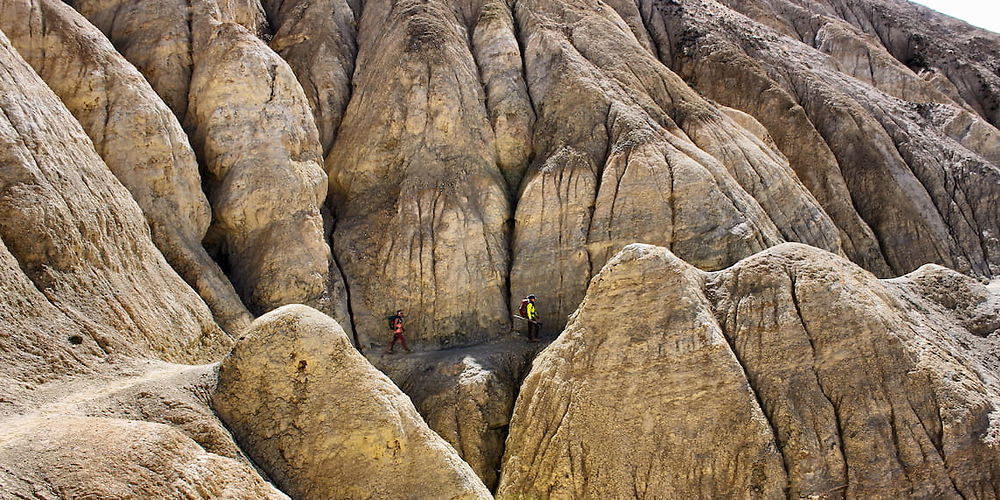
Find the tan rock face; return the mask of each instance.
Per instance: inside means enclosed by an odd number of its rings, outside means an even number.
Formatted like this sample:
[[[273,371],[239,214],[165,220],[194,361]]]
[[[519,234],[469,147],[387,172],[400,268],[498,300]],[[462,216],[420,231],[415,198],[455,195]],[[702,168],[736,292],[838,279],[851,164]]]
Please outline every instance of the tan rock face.
[[[274,24],[275,34],[269,45],[288,63],[298,79],[312,109],[324,155],[330,150],[351,94],[351,83],[357,51],[356,42],[356,18],[360,10],[354,8],[348,0],[299,1],[269,0],[265,5]]]
[[[265,22],[263,10],[258,0],[166,0],[151,4],[138,0],[69,0],[70,4],[103,32],[123,56],[138,68],[165,102],[183,123],[188,109],[189,86],[193,70],[193,20],[199,17],[195,11],[202,13],[209,11],[221,21],[239,23],[255,34],[261,31]]]
[[[66,3],[72,6],[103,32],[119,52],[142,73],[156,92],[182,122],[187,111],[188,91],[192,69],[191,44],[191,28],[188,24],[190,4],[183,0],[171,0],[158,2],[155,8],[145,8],[143,2],[130,0],[75,0]]]
[[[412,400],[414,405],[429,427],[453,446],[461,458],[469,464],[486,486],[492,490],[496,488],[507,430],[520,384],[541,344],[526,344],[522,339],[510,338],[470,347],[396,356],[371,353],[367,356],[377,368],[388,375]]]
[[[195,156],[177,120],[139,73],[121,56],[101,33],[71,8],[61,2],[45,0],[11,0],[0,3],[4,13],[0,26],[20,53],[56,93],[84,128],[103,160],[134,197],[145,214],[155,242],[170,264],[208,303],[217,321],[228,331],[238,333],[252,320],[229,281],[201,245],[210,221],[210,208],[203,192]]]
[[[228,267],[231,278],[251,310],[259,314],[289,303],[303,303],[349,322],[341,278],[325,240],[321,207],[326,195],[327,179],[321,167],[322,159],[316,130],[304,95],[288,65],[241,25],[215,22],[208,13],[196,23],[195,61],[187,119],[193,129],[192,138],[209,172],[209,195],[215,217],[212,237]]]
[[[386,376],[377,371],[355,350],[341,327],[328,317],[304,306],[291,304],[256,319],[247,336],[222,363],[218,388],[212,400],[215,408],[252,459],[269,473],[282,489],[297,498],[396,498],[432,496],[445,499],[490,498],[489,493],[468,465],[458,457],[453,448],[428,428],[409,400]]]
[[[510,212],[506,182],[496,162],[497,146],[483,97],[476,61],[467,44],[469,29],[448,0],[394,2],[383,0],[366,2],[359,24],[357,69],[354,76],[354,92],[326,165],[331,178],[331,199],[338,216],[333,244],[350,289],[353,315],[363,345],[384,343],[385,318],[398,309],[412,312],[407,329],[409,339],[414,345],[431,347],[486,339],[509,329],[506,284],[508,257],[506,222]],[[385,104],[376,114],[371,112],[372,102]]]
[[[205,303],[171,269],[153,244],[139,207],[93,149],[93,145],[73,117],[17,53],[5,37],[0,37],[0,180],[0,237],[23,273],[55,309],[79,325],[81,339],[95,342],[106,352],[156,356],[175,361],[194,361],[212,359],[228,348],[229,337],[215,324]]]
[[[927,267],[910,276],[884,282],[840,258],[806,246],[789,244],[772,248],[719,273],[699,273],[661,247],[629,246],[601,271],[566,331],[535,362],[516,403],[498,496],[504,498],[617,497],[651,485],[658,492],[675,490],[688,497],[782,497],[839,496],[872,498],[925,497],[993,497],[997,451],[992,447],[997,430],[990,416],[1000,403],[995,339],[982,337],[996,330],[997,299],[979,283],[938,267]],[[728,449],[725,460],[714,458],[713,451]],[[642,406],[642,411],[621,411],[633,404]],[[610,475],[587,472],[622,469]]]
[[[671,498],[781,498],[786,479],[781,457],[767,421],[711,312],[711,305],[700,292],[701,274],[663,249],[630,245],[595,278],[579,311],[558,339],[537,357],[517,399],[498,492],[498,498],[619,498],[632,495]]]
[[[260,479],[248,464],[209,453],[178,431],[166,425],[127,420],[60,416],[40,419],[23,428],[5,428],[0,436],[0,463],[6,464],[0,471],[0,489],[7,495],[26,498],[180,498],[203,499],[217,498],[264,499],[284,499],[288,498]]]
[[[840,240],[835,226],[793,173],[783,157],[693,92],[680,78],[658,62],[610,7],[595,8],[586,2],[519,2],[516,9],[526,47],[525,64],[539,118],[535,128],[535,164],[526,177],[517,206],[511,278],[512,300],[544,290],[554,320],[545,326],[550,332],[560,331],[563,318],[575,309],[583,295],[588,279],[625,244],[640,241],[670,246],[679,255],[702,268],[717,269],[787,238],[840,252]]]
[[[106,355],[97,340],[85,334],[85,329],[51,303],[46,297],[22,271],[17,261],[0,238],[0,363],[3,367],[3,375],[0,379],[0,415],[23,410],[35,385],[65,374],[86,373]]]
[[[864,2],[870,9],[824,2],[774,1],[770,9],[736,0],[724,3],[733,9],[720,11],[717,2],[696,2],[681,8],[647,1],[645,19],[653,28],[662,59],[711,98],[751,114],[776,134],[775,141],[845,234],[849,257],[882,276],[908,272],[929,261],[977,274],[995,274],[997,196],[981,186],[997,184],[1000,174],[991,149],[976,138],[991,135],[984,123],[971,134],[946,125],[942,116],[965,115],[958,122],[974,123],[968,110],[980,108],[980,100],[996,100],[992,76],[985,76],[980,98],[945,92],[898,61],[897,43],[880,31],[877,38],[863,34],[850,24],[866,29],[864,18],[898,10],[900,19],[890,24],[919,32],[921,24],[899,8],[880,1]],[[983,32],[982,46],[974,50],[996,53],[995,43]],[[814,152],[822,153],[823,162],[816,163]],[[973,36],[968,27],[955,33]],[[849,198],[854,207],[843,204]]]

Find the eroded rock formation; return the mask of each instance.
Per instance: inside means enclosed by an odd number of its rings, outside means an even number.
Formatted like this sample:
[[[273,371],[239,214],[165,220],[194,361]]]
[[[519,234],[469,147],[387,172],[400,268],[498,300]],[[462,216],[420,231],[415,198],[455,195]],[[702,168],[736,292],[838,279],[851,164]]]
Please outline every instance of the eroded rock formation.
[[[351,291],[352,311],[362,344],[380,343],[386,317],[398,309],[421,312],[411,317],[409,329],[412,344],[431,347],[483,340],[509,328],[505,283],[508,265],[507,220],[510,210],[506,181],[497,164],[495,136],[483,98],[477,63],[468,45],[470,34],[466,20],[449,0],[433,0],[429,2],[379,0],[366,2],[359,22],[358,51],[353,94],[326,165],[331,179],[331,199],[338,215],[333,243]],[[370,106],[377,101],[386,107],[372,114]]]
[[[201,245],[210,222],[210,208],[203,192],[197,163],[187,137],[174,116],[137,70],[118,53],[103,34],[63,2],[46,0],[11,0],[0,3],[0,28],[7,34],[18,51],[55,92],[84,128],[101,157],[142,208],[156,244],[173,268],[196,289],[212,310],[217,322],[234,335],[246,327],[252,319],[227,278]]]
[[[1000,404],[995,337],[1000,302],[982,284],[942,267],[926,267],[906,277],[884,282],[839,257],[803,245],[787,244],[769,249],[715,274],[698,271],[662,247],[630,245],[601,270],[565,332],[536,359],[520,393],[511,427],[498,497],[505,498],[609,498],[650,493],[708,498],[849,497],[882,498],[917,497],[993,498],[996,494],[997,452],[994,445],[998,429],[991,415]]]
[[[5,36],[0,36],[0,169],[0,237],[17,265],[15,273],[23,273],[36,290],[25,297],[49,313],[53,307],[62,314],[48,317],[60,324],[62,315],[75,324],[77,345],[97,346],[105,355],[114,352],[139,355],[154,354],[173,361],[199,361],[213,359],[228,349],[230,338],[217,326],[205,304],[170,267],[153,244],[142,211],[97,154],[78,122],[16,51]],[[10,295],[13,321],[21,322],[18,295]],[[12,330],[10,335],[27,336],[26,344],[33,344],[30,331]],[[23,278],[13,278],[13,286],[26,285]]]
[[[139,421],[85,417],[58,416],[34,421],[28,429],[5,428],[1,436],[0,463],[8,464],[0,472],[0,490],[13,497],[60,498],[191,498],[195,499],[238,498],[283,499],[288,498],[258,477],[249,464],[207,453],[189,438],[170,426]]]
[[[521,339],[509,338],[472,347],[398,357],[370,354],[372,363],[391,378],[412,400],[414,405],[429,427],[452,445],[462,459],[468,463],[489,489],[494,490],[497,484],[504,443],[520,383],[530,366],[531,360],[541,348],[539,344],[525,344]]]
[[[258,318],[221,367],[219,386],[212,403],[248,454],[291,496],[306,499],[345,498],[397,498],[430,496],[446,499],[490,498],[488,491],[470,468],[443,439],[428,428],[407,397],[387,377],[372,366],[356,350],[341,327],[333,319],[305,306],[290,304]]]
[[[981,285],[1000,274],[1000,37],[899,0],[682,0],[0,0],[0,496],[282,497],[244,450],[293,497],[487,498],[498,482],[500,498],[734,497],[997,498],[1000,481],[996,444],[998,284]],[[516,304],[528,292],[538,295],[548,348],[520,384],[540,346],[511,335]],[[388,314],[404,309],[413,355],[382,356]],[[216,365],[254,317],[267,312],[227,361],[218,393]],[[208,407],[212,393],[240,444]]]
[[[210,175],[207,183],[215,219],[212,242],[230,269],[230,276],[252,311],[260,314],[285,304],[304,303],[349,323],[342,279],[327,245],[321,209],[327,192],[327,178],[321,167],[322,158],[317,133],[305,97],[289,66],[241,24],[218,22],[214,16],[207,13],[192,26],[194,59],[187,119],[192,128],[192,139]]]

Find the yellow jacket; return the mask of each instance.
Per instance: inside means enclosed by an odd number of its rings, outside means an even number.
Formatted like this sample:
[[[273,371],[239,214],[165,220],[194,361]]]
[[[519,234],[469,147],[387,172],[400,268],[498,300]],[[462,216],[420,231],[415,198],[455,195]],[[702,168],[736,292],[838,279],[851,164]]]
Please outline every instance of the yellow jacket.
[[[527,313],[527,320],[536,320],[538,317],[537,311],[535,306],[533,303],[529,302],[526,309]]]

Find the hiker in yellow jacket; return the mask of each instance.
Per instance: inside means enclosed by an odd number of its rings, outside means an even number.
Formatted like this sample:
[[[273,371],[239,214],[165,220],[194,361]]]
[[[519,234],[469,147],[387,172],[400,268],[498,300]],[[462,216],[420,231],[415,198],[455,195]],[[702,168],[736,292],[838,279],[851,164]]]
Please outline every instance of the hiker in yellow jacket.
[[[539,317],[536,305],[536,298],[533,294],[529,294],[521,303],[519,308],[519,312],[522,317],[527,320],[528,326],[528,342],[539,342],[539,332],[541,323],[538,321]]]

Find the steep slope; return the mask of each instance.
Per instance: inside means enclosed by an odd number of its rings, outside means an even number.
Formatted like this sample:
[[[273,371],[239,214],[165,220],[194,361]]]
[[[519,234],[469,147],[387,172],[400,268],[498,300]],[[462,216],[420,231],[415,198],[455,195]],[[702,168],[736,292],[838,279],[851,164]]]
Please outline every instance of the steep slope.
[[[202,190],[198,166],[185,134],[177,120],[139,73],[111,45],[106,38],[75,11],[61,2],[46,0],[11,0],[0,3],[0,8],[5,14],[0,21],[0,28],[8,35],[22,57],[26,59],[79,121],[107,165],[138,202],[149,223],[153,239],[170,264],[209,303],[217,322],[234,335],[247,327],[252,319],[227,278],[201,245],[210,221],[210,208]]]
[[[530,91],[540,116],[535,128],[535,162],[524,183],[517,208],[511,276],[512,299],[544,289],[557,319],[545,325],[550,332],[559,331],[563,318],[576,308],[592,275],[625,244],[638,241],[668,246],[697,266],[714,270],[788,238],[840,252],[837,228],[793,174],[785,159],[698,95],[652,56],[610,7],[579,1],[540,2],[524,1],[515,6],[526,48],[525,59]]]
[[[556,333],[582,298],[588,281],[617,250],[634,241],[663,245],[702,269],[719,269],[781,241],[799,241],[842,254],[881,276],[899,275],[930,261],[975,274],[993,275],[998,257],[996,183],[1000,133],[982,116],[995,92],[988,75],[997,38],[948,21],[945,28],[919,28],[922,13],[900,4],[873,0],[854,4],[790,0],[669,2],[502,1],[364,2],[174,2],[153,10],[132,1],[77,0],[72,4],[100,27],[190,128],[204,168],[217,177],[229,167],[214,164],[221,155],[269,162],[315,156],[315,145],[284,151],[240,151],[238,144],[262,142],[247,123],[228,124],[230,141],[211,144],[207,113],[219,105],[256,110],[236,96],[207,98],[207,80],[192,88],[191,77],[216,21],[256,48],[228,56],[262,65],[232,77],[259,99],[273,64],[279,76],[290,69],[299,83],[288,88],[292,112],[281,120],[302,120],[308,103],[330,180],[329,205],[334,217],[333,257],[325,292],[336,307],[316,303],[317,283],[290,294],[267,290],[260,282],[307,283],[318,271],[320,258],[298,274],[283,260],[247,255],[247,246],[275,253],[274,240],[233,241],[256,225],[226,222],[229,203],[259,203],[246,192],[223,201],[209,178],[209,193],[217,220],[208,242],[255,313],[293,301],[310,303],[359,328],[358,339],[365,347],[380,343],[385,316],[399,308],[411,311],[410,337],[421,349],[481,342],[507,329],[510,306],[526,293],[541,295],[548,333]],[[949,61],[933,49],[901,48],[901,38],[922,39],[953,28],[987,61]],[[252,37],[272,30],[271,47],[289,62],[286,67]],[[974,72],[985,80],[980,91],[962,91]],[[221,55],[212,53],[203,74],[216,76]],[[310,235],[297,250],[310,255],[321,245]],[[265,277],[248,276],[247,267],[271,266]],[[314,143],[302,128],[285,139]],[[151,58],[140,47],[153,47],[170,57]],[[268,14],[270,25],[252,14],[258,7]],[[202,109],[192,118],[189,98]],[[291,190],[308,190],[309,180]]]
[[[206,405],[203,394],[214,385],[214,366],[192,367],[158,362],[153,370],[135,358],[156,358],[190,363],[217,359],[229,350],[232,340],[214,323],[208,307],[172,269],[154,245],[139,206],[102,161],[81,126],[16,51],[6,37],[0,34],[0,235],[0,435],[0,489],[5,497],[178,497],[286,498],[259,476]]]
[[[156,92],[184,124],[205,175],[204,185],[214,218],[204,243],[221,265],[252,314],[259,314],[288,303],[306,303],[351,325],[342,277],[333,259],[326,236],[324,205],[327,179],[322,167],[322,148],[306,97],[288,65],[256,36],[265,29],[263,7],[257,1],[222,1],[170,2],[153,5],[129,1],[80,0],[70,3],[104,32],[122,54],[141,71]],[[150,58],[151,50],[162,55]]]
[[[260,314],[289,303],[304,303],[343,320],[348,320],[343,284],[327,244],[321,207],[326,197],[327,180],[321,166],[322,158],[317,132],[304,96],[288,65],[241,25],[216,21],[217,16],[207,6],[194,23],[194,61],[187,118],[193,141],[209,174],[206,184],[215,217],[210,244],[216,245],[234,283],[253,313]]]
[[[778,24],[778,30],[756,23],[714,1],[708,0],[677,5],[665,2],[644,2],[643,20],[648,24],[661,59],[713,99],[753,115],[774,133],[778,145],[845,232],[852,259],[882,276],[906,273],[930,261],[966,272],[989,276],[996,273],[998,204],[995,186],[1000,182],[996,153],[997,130],[968,110],[975,108],[954,92],[945,92],[893,58],[884,46],[835,17],[820,16],[782,1],[773,2],[773,11],[751,2],[725,2],[769,24]],[[921,29],[912,19],[900,15],[903,29],[917,31]],[[985,45],[999,41],[982,31]],[[984,95],[996,95],[993,87],[983,84]]]
[[[14,49],[7,38],[0,36],[0,165],[3,182],[0,186],[0,236],[19,268],[50,305],[77,324],[80,339],[96,343],[106,353],[160,356],[172,361],[197,361],[215,358],[229,348],[230,338],[216,325],[206,305],[170,267],[153,244],[142,213],[126,189],[113,176],[76,120]]]
[[[352,310],[362,344],[382,343],[376,335],[384,330],[385,318],[399,308],[421,312],[410,320],[409,333],[413,344],[430,347],[484,340],[509,327],[505,281],[508,264],[507,221],[510,210],[505,180],[495,161],[496,146],[479,79],[479,70],[467,43],[470,30],[449,0],[433,0],[429,2],[376,0],[366,2],[359,24],[357,69],[353,79],[355,89],[326,165],[331,179],[331,200],[338,216],[333,243],[351,291]],[[373,103],[381,108],[373,114]]]
[[[839,257],[803,245],[783,244],[753,256],[722,272],[700,273],[664,248],[631,244],[603,268],[565,332],[536,359],[517,401],[498,494],[500,498],[611,498],[632,495],[766,498],[819,496],[879,498],[995,498],[997,494],[997,428],[991,415],[1000,404],[996,337],[1000,298],[987,292],[982,284],[945,268],[928,266],[909,276],[884,282]]]

